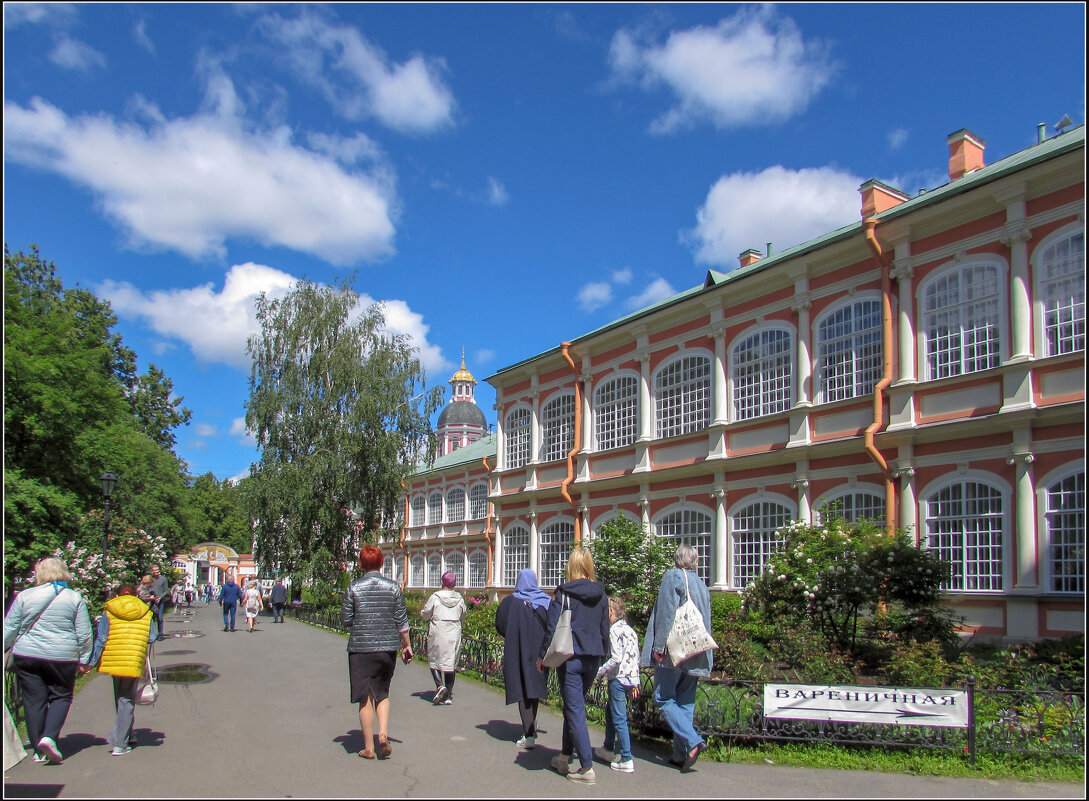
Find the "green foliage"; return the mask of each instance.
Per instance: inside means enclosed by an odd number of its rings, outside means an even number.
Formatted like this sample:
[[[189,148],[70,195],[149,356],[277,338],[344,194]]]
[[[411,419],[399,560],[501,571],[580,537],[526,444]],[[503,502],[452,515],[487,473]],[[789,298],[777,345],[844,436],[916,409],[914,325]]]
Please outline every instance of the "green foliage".
[[[495,627],[495,621],[498,603],[490,600],[485,593],[473,594],[466,592],[464,594],[467,608],[466,619],[463,625],[463,636],[488,641],[493,641],[499,639]]]
[[[350,563],[355,555],[347,551],[358,520],[367,539],[396,527],[403,479],[415,469],[420,456],[433,452],[430,418],[441,402],[441,389],[416,394],[425,377],[406,337],[389,333],[379,304],[363,309],[349,279],[332,288],[301,280],[282,300],[260,295],[255,313],[262,332],[248,340],[248,351],[253,360],[245,421],[258,440],[262,458],[242,490],[247,512],[256,524],[256,559],[268,568],[294,574],[321,549],[338,562]]]
[[[597,578],[604,583],[608,595],[618,595],[626,599],[628,623],[639,632],[645,631],[664,573],[673,566],[673,548],[670,542],[644,530],[641,525],[620,515],[600,527],[596,537],[589,542]]]
[[[185,544],[191,545],[206,541],[217,542],[227,545],[240,553],[249,553],[253,546],[253,534],[243,506],[242,489],[227,479],[220,481],[211,473],[205,473],[194,480],[189,491],[190,526],[193,540]]]

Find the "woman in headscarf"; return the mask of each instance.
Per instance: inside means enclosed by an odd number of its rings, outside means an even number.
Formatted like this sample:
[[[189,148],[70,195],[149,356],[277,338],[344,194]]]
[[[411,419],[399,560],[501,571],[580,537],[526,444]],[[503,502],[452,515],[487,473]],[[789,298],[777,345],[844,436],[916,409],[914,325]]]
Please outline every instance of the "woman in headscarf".
[[[496,629],[504,639],[504,656],[503,667],[506,704],[517,703],[524,735],[516,743],[519,747],[530,749],[535,746],[537,712],[540,699],[547,696],[547,672],[538,671],[536,663],[541,649],[548,620],[550,597],[539,587],[535,573],[529,569],[523,569],[518,574],[514,593],[506,597],[499,605],[496,616]]]
[[[56,558],[44,558],[36,564],[34,573],[35,585],[17,594],[5,618],[4,650],[13,649],[13,665],[22,693],[27,733],[36,751],[34,761],[58,764],[64,760],[57,741],[71,705],[77,673],[90,671],[88,663],[92,653],[93,637],[91,622],[86,604],[81,594],[66,585],[71,579],[64,562]]]
[[[451,571],[441,575],[442,589],[432,594],[421,611],[421,617],[429,622],[427,649],[428,664],[436,685],[436,691],[432,702],[436,705],[452,705],[452,691],[460,655],[462,636],[462,627],[466,614],[466,605],[461,594],[455,590],[456,576]]]

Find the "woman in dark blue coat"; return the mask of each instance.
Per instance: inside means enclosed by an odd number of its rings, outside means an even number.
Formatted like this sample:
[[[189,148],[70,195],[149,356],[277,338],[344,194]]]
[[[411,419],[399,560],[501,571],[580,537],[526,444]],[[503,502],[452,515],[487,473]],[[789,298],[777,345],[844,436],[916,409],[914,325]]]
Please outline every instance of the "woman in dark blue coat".
[[[506,704],[517,703],[524,734],[515,744],[523,748],[535,747],[536,721],[539,699],[547,696],[547,673],[538,672],[536,664],[543,640],[548,618],[549,596],[539,588],[536,576],[531,569],[523,569],[518,574],[515,592],[501,602],[496,614],[496,629],[504,639],[504,662],[503,666]]]

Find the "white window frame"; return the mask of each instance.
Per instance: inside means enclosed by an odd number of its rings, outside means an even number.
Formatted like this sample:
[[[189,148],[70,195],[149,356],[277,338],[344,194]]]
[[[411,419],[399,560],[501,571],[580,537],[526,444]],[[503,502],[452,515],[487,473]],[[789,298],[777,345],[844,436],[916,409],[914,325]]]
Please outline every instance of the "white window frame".
[[[671,541],[674,549],[682,543],[695,547],[699,555],[696,572],[707,585],[713,584],[715,525],[715,510],[702,505],[686,503],[671,506],[663,510],[653,519],[651,529],[659,538]]]
[[[442,564],[443,566],[443,572],[453,572],[456,578],[456,586],[465,587],[465,553],[459,550],[447,552],[444,556]]]
[[[797,517],[796,506],[792,500],[778,495],[757,496],[751,495],[736,504],[729,512],[728,517],[730,529],[731,565],[730,587],[740,589],[764,571],[771,555],[781,549],[784,541],[777,533]]]
[[[734,421],[742,421],[789,411],[794,403],[794,390],[795,332],[788,326],[778,323],[748,330],[738,337],[729,350],[731,406]]]
[[[551,396],[541,407],[541,462],[550,462],[564,460],[574,445],[575,395],[573,391],[561,391]]]
[[[427,556],[427,567],[426,586],[431,587],[437,587],[441,586],[441,577],[443,570],[443,562],[442,555],[436,551]]]
[[[410,557],[409,564],[409,585],[413,587],[421,587],[426,586],[426,578],[427,562],[425,557],[421,554],[415,554]]]
[[[539,587],[555,587],[567,580],[565,572],[569,556],[574,544],[574,520],[562,516],[557,518],[553,518],[539,530],[538,543]]]
[[[883,525],[885,521],[885,500],[883,488],[873,484],[859,483],[852,486],[848,485],[836,488],[824,494],[813,505],[814,519],[818,525],[823,522],[821,511],[822,507],[843,500],[844,519],[848,522],[855,522],[863,517],[873,520]],[[878,513],[872,517],[860,516],[858,512],[859,508],[866,509],[866,503],[859,503],[865,498],[873,499],[869,507]]]
[[[1035,310],[1037,351],[1043,358],[1085,351],[1085,274],[1084,225],[1079,223],[1067,226],[1047,236],[1034,251],[1032,257],[1035,282],[1034,301]],[[1070,253],[1067,257],[1048,259],[1065,245]]]
[[[971,374],[998,367],[1005,358],[1007,344],[1007,264],[995,258],[981,258],[952,263],[938,269],[920,285],[917,297],[919,312],[920,361],[924,370],[924,380],[930,381]],[[993,271],[993,291],[980,296],[981,274]],[[948,303],[938,306],[942,291],[952,296]]]
[[[422,526],[426,524],[426,499],[424,494],[416,494],[411,501],[411,526]]]
[[[705,429],[710,425],[714,406],[713,389],[713,355],[701,349],[687,349],[680,354],[666,361],[655,370],[652,379],[655,419],[655,436],[659,439],[685,435]]]
[[[519,405],[508,412],[504,419],[503,437],[504,441],[504,469],[516,469],[524,466],[529,462],[532,445],[532,434],[533,418],[532,411],[528,406]]]
[[[427,524],[432,525],[441,524],[443,521],[444,493],[440,490],[435,490],[428,494],[427,503]]]
[[[502,536],[502,573],[504,586],[512,587],[516,586],[517,576],[520,571],[529,567],[530,543],[530,530],[521,523],[514,523],[504,529]]]
[[[453,523],[463,522],[466,518],[466,495],[464,487],[456,486],[447,491],[446,496],[446,521]]]
[[[883,374],[883,339],[881,298],[867,292],[830,307],[815,323],[817,361],[815,372],[817,379],[817,403],[829,403],[870,395]]]
[[[1046,476],[1038,485],[1038,506],[1042,573],[1044,582],[1042,588],[1045,592],[1063,596],[1084,595],[1085,577],[1085,478],[1084,462],[1065,465]],[[1062,502],[1062,507],[1058,506],[1057,501]]]
[[[478,482],[470,485],[469,495],[468,518],[472,520],[487,518],[489,489],[487,484],[483,482]]]
[[[593,412],[594,418],[595,450],[606,450],[630,446],[638,438],[640,378],[635,372],[626,371],[610,375],[602,380],[594,391]]]
[[[971,594],[1004,591],[1008,573],[1009,545],[1003,532],[1010,531],[1011,490],[1000,479],[987,473],[969,470],[964,473],[941,477],[926,488],[920,496],[920,538],[922,545],[951,565],[951,578],[941,588],[947,592]],[[945,504],[952,513],[942,515],[937,504]],[[984,489],[986,497],[972,496]]]
[[[475,550],[468,555],[468,570],[466,587],[475,588],[482,588],[487,585],[488,565],[488,558],[486,553],[480,550]]]

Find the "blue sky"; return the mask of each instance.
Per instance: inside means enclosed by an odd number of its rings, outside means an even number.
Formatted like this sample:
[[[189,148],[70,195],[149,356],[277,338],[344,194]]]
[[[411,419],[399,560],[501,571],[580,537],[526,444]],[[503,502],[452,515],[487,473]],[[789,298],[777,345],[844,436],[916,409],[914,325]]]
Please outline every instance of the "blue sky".
[[[947,135],[966,127],[986,141],[988,163],[1033,144],[1038,122],[1085,121],[1085,11],[1082,3],[1027,4],[432,4],[4,4],[4,240],[13,251],[37,244],[68,286],[79,284],[112,302],[126,344],[169,375],[194,418],[178,435],[178,451],[194,474],[241,477],[258,455],[242,424],[249,374],[244,339],[255,330],[251,303],[258,292],[281,293],[300,277],[331,283],[355,271],[360,295],[385,302],[388,326],[413,338],[432,384],[446,387],[464,348],[481,407],[494,423],[494,394],[484,377],[702,281],[707,269],[729,270],[745,249],[783,249],[859,219],[858,185],[874,177],[911,194],[946,183]]]

